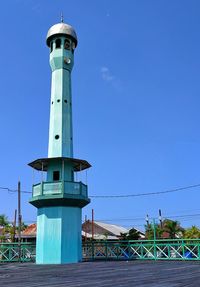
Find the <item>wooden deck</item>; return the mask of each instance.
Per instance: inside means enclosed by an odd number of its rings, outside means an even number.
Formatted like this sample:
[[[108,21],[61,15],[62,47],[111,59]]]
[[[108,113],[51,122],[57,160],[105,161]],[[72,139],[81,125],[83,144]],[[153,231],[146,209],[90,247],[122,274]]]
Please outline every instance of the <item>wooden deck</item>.
[[[55,287],[59,286],[66,287],[76,287],[80,286],[91,287],[116,287],[120,286],[125,287],[138,287],[142,286],[147,287],[196,287],[200,286],[200,262],[184,262],[164,261],[160,262],[148,261],[133,261],[131,262],[89,262],[77,264],[61,265],[37,265],[30,263],[18,263],[0,264],[0,287],[36,287],[40,286],[47,287]]]

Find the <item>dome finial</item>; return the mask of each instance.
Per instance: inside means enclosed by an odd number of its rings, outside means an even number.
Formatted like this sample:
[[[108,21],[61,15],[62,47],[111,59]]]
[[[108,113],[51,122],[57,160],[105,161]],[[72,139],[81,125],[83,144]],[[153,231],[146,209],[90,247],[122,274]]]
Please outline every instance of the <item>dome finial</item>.
[[[65,22],[64,21],[63,13],[61,13],[61,23]]]

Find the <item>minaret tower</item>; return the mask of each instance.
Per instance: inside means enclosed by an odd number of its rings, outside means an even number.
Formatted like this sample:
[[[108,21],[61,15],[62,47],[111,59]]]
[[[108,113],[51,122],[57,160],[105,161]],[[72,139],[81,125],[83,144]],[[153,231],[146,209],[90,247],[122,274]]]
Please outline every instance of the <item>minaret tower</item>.
[[[37,230],[36,253],[36,263],[41,264],[56,264],[80,262],[82,259],[82,238],[81,234],[82,228],[82,208],[87,205],[90,201],[88,197],[87,186],[81,182],[74,182],[74,173],[82,171],[90,167],[90,165],[87,161],[73,158],[72,111],[71,78],[71,73],[74,63],[74,52],[77,45],[77,36],[75,31],[70,25],[66,24],[61,19],[61,23],[54,25],[49,29],[46,40],[47,45],[50,49],[50,64],[52,72],[49,137],[48,158],[37,159],[28,165],[33,168],[42,172],[46,172],[46,180],[42,178],[41,182],[33,186],[32,198],[29,202],[37,208]]]

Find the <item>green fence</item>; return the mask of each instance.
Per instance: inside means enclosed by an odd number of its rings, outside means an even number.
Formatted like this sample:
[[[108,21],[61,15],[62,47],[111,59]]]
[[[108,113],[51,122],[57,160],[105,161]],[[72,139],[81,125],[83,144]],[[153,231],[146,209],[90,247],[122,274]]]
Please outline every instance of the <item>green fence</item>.
[[[0,243],[0,262],[34,262],[35,260],[35,244],[23,243],[20,244],[20,245],[17,243]]]
[[[169,240],[164,240],[122,241],[89,241],[83,243],[83,261],[94,260],[164,260],[200,260],[200,239],[179,239],[173,240],[167,239]],[[23,243],[19,246],[18,243],[0,243],[0,262],[35,262],[35,255],[36,251],[35,244]]]
[[[200,260],[200,239],[190,239],[172,240],[162,240],[126,241],[122,241],[108,242],[110,241],[93,242],[83,243],[83,258],[86,260],[134,260],[138,259],[143,260]]]

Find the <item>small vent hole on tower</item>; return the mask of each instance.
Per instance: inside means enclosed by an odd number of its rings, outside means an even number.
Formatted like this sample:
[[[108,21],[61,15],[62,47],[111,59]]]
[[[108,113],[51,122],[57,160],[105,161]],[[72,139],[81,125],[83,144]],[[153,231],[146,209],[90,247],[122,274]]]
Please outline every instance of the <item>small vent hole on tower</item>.
[[[59,139],[59,135],[56,135],[55,138],[57,141]]]
[[[70,44],[70,40],[66,39],[65,41],[64,48],[68,50],[70,50],[71,46]]]
[[[67,103],[67,100],[64,100],[65,103]]]
[[[56,49],[61,48],[61,39],[57,39],[56,42]]]
[[[51,53],[53,50],[53,42],[51,42],[50,49]]]
[[[57,101],[59,104],[60,100],[60,99],[58,99]]]
[[[52,104],[53,106],[53,102],[52,100]]]

